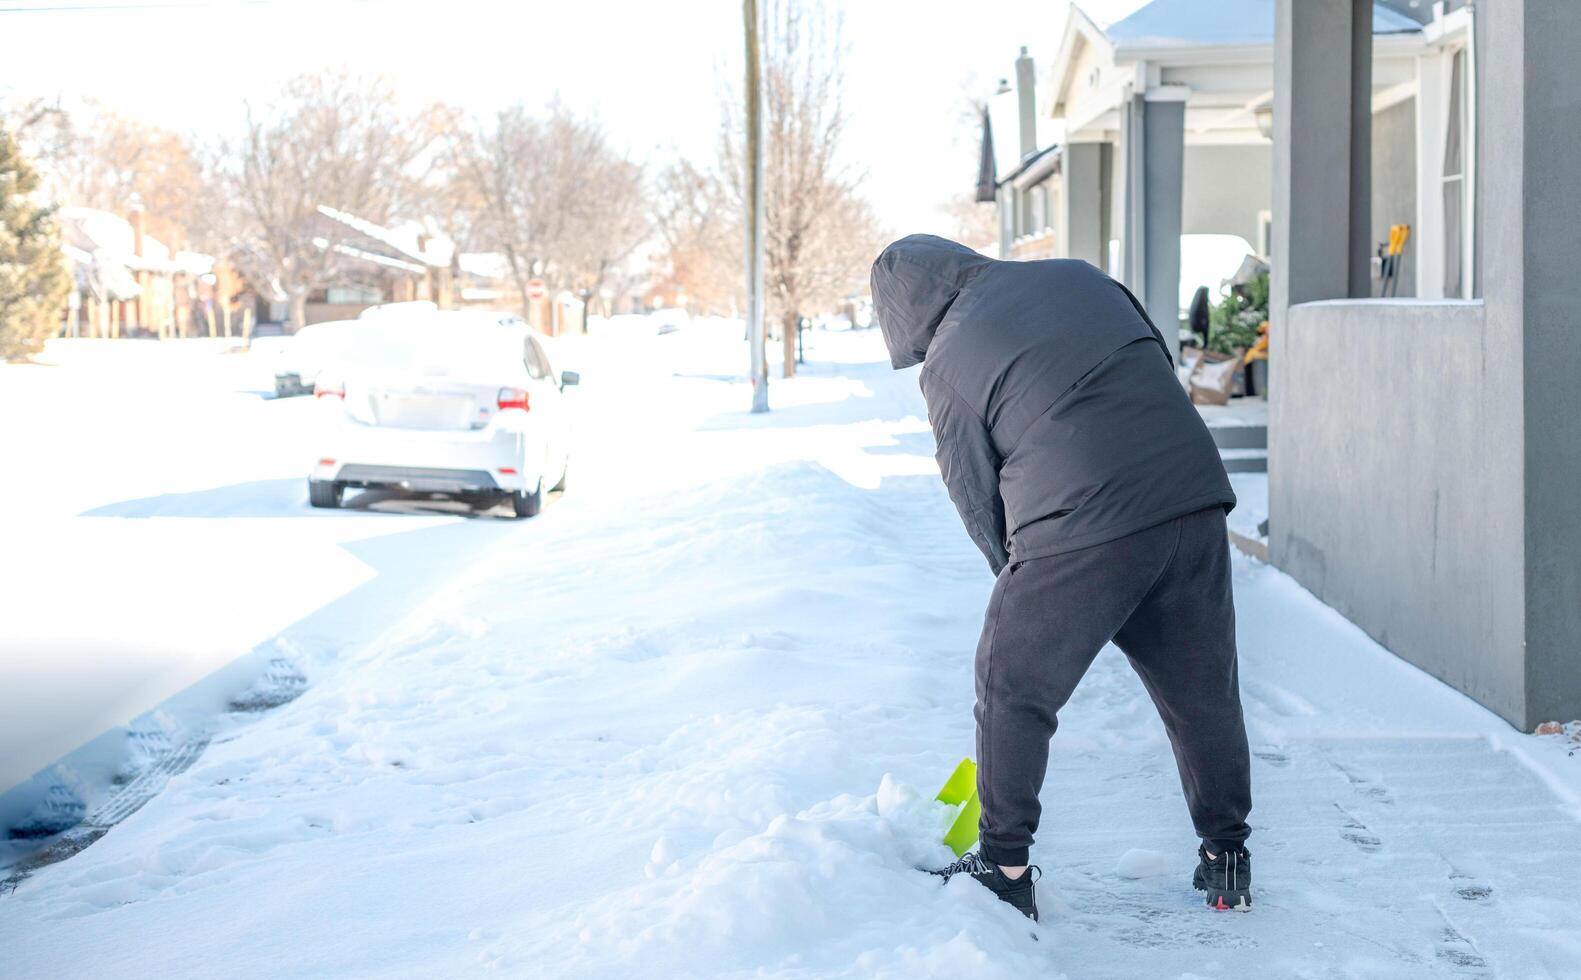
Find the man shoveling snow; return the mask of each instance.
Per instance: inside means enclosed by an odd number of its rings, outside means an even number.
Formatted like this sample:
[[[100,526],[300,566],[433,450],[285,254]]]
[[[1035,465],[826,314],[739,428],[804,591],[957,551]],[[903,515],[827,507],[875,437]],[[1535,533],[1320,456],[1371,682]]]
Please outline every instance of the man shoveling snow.
[[[1177,381],[1164,339],[1126,288],[1080,260],[997,261],[943,238],[915,234],[889,245],[874,263],[871,280],[875,309],[895,369],[923,363],[920,378],[944,480],[968,532],[997,575],[975,660],[980,848],[937,874],[968,875],[1035,920],[1037,916],[1029,853],[1040,818],[1039,798],[1059,712],[1102,647],[1111,641],[1126,654],[1157,707],[1171,741],[1196,834],[1203,840],[1193,883],[1216,910],[1251,908],[1247,815],[1251,807],[1248,747],[1239,696],[1226,513],[1236,502],[1212,437]]]

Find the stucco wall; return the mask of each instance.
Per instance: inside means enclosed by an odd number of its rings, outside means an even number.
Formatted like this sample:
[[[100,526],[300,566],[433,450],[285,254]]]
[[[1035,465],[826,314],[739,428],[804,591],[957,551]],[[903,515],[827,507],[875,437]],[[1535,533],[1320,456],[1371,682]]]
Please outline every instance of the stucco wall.
[[[1272,153],[1271,144],[1258,145],[1185,146],[1184,155],[1182,234],[1216,233],[1240,235],[1254,247],[1258,247],[1258,213],[1271,208]]]
[[[1270,403],[1270,559],[1397,655],[1466,692],[1517,725],[1525,725],[1524,617],[1519,390],[1512,390],[1502,356],[1490,356],[1484,307],[1479,303],[1372,300],[1309,303],[1292,306],[1273,355],[1278,368]]]

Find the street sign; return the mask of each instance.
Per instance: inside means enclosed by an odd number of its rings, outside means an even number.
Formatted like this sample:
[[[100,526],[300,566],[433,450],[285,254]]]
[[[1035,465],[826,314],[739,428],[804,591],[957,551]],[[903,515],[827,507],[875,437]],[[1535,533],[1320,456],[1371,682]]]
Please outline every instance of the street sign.
[[[527,298],[534,301],[543,299],[546,295],[546,286],[543,280],[538,278],[532,278],[527,285]]]

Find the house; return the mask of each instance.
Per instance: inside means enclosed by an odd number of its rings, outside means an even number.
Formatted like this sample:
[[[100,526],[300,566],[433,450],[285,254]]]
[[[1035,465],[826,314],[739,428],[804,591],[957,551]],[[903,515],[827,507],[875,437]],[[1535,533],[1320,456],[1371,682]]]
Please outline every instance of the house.
[[[541,278],[528,279],[526,296],[508,256],[500,252],[463,252],[456,256],[456,297],[463,308],[480,308],[521,313],[535,329],[552,336],[586,332],[587,300],[568,290],[551,291]]]
[[[62,333],[68,336],[105,338],[143,336],[167,337],[218,336],[228,328],[220,312],[221,278],[229,272],[211,256],[184,250],[174,250],[145,231],[145,213],[134,207],[128,217],[93,208],[67,207],[59,211],[63,249],[76,281],[66,309]]]
[[[355,318],[364,308],[390,302],[431,301],[444,310],[455,306],[453,267],[456,252],[453,242],[430,221],[408,220],[391,228],[342,210],[321,205],[317,209],[324,227],[322,235],[315,240],[321,248],[330,248],[338,255],[335,284],[319,288],[308,296],[305,322],[312,323]]]
[[[1581,43],[1581,17],[1563,0],[1232,0],[1157,0],[1105,29],[1073,5],[1036,109],[1059,125],[1059,145],[1039,144],[1015,162],[1023,176],[1047,152],[1053,217],[1042,230],[1010,217],[1007,255],[1018,258],[1042,231],[1054,239],[1056,253],[1088,258],[1128,283],[1162,324],[1179,307],[1181,234],[1239,234],[1272,261],[1271,381],[1268,394],[1268,559],[1399,656],[1461,690],[1521,728],[1581,715],[1581,528],[1574,497],[1581,480],[1581,410],[1574,391],[1581,372],[1581,283],[1568,260],[1581,218],[1581,177],[1568,136],[1581,124],[1581,82],[1571,67]],[[1409,226],[1395,281],[1384,298],[1378,252],[1393,226]],[[1034,208],[998,165],[990,183],[999,202]],[[994,138],[1007,131],[1002,116],[990,117]]]
[[[1575,505],[1581,478],[1581,332],[1581,281],[1569,260],[1581,220],[1581,178],[1570,136],[1581,123],[1581,77],[1574,71],[1581,21],[1571,0],[1486,0],[1474,6],[1435,4],[1416,51],[1418,219],[1428,240],[1418,251],[1416,298],[1374,299],[1369,288],[1369,251],[1379,149],[1372,141],[1376,83],[1358,92],[1353,81],[1378,70],[1377,38],[1351,28],[1370,11],[1360,3],[1277,0],[1274,112],[1274,290],[1270,402],[1269,559],[1398,655],[1458,688],[1526,731],[1545,720],[1581,717],[1581,524]]]
[[[1058,219],[1064,212],[1061,143],[1061,134],[1048,114],[1038,112],[1039,90],[1033,60],[1023,46],[1015,63],[1015,86],[1003,80],[983,112],[983,135],[977,199],[981,202],[995,202],[999,218],[999,257],[1024,260],[1068,255]]]
[[[1042,142],[1029,152],[1023,129],[1019,167],[999,179],[999,195],[1015,207],[1013,215],[1002,204],[1002,254],[1020,259],[1051,253],[1087,259],[1127,283],[1160,322],[1174,322],[1180,303],[1199,283],[1183,281],[1180,235],[1234,235],[1265,257],[1272,251],[1273,98],[1275,85],[1274,0],[1155,0],[1113,25],[1101,27],[1076,3],[1071,5],[1048,73],[1039,85],[1020,81],[1032,69],[1017,62],[1017,98],[1023,109],[1031,99],[1059,145]],[[1464,6],[1390,0],[1369,7],[1374,42],[1370,90],[1370,195],[1365,235],[1371,257],[1396,224],[1411,228],[1390,292],[1427,297],[1467,294],[1469,189],[1465,175],[1446,168],[1445,155],[1464,130],[1469,82],[1463,65],[1470,20]],[[1381,264],[1371,262],[1372,292],[1382,291]]]

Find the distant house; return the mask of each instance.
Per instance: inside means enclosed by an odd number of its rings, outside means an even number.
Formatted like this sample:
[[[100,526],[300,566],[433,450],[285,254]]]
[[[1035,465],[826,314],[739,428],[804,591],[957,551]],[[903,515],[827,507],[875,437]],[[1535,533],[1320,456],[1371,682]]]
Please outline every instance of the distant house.
[[[521,284],[506,254],[499,252],[463,252],[457,256],[455,265],[458,300],[463,307],[490,309],[522,313],[536,329],[551,335],[583,332],[585,328],[585,303],[565,290],[551,296],[545,283],[542,293],[530,299],[523,296]]]
[[[1059,221],[1065,207],[1063,199],[1061,132],[1048,114],[1038,112],[1039,90],[1033,61],[1024,46],[1015,64],[1015,86],[1006,81],[988,103],[984,116],[978,200],[996,202],[999,219],[999,255],[1004,258],[1031,259],[1068,255]]]
[[[337,283],[315,290],[307,300],[306,323],[353,318],[369,306],[392,302],[431,301],[444,310],[456,306],[453,275],[455,244],[430,222],[407,221],[391,228],[325,205],[317,208],[327,227],[319,245],[333,249],[339,257]]]
[[[67,207],[59,211],[63,248],[76,280],[61,332],[69,336],[96,337],[156,336],[161,338],[217,335],[225,328],[217,304],[216,260],[210,255],[174,249],[144,232],[145,215],[140,209],[133,209],[128,218],[93,208]]]

